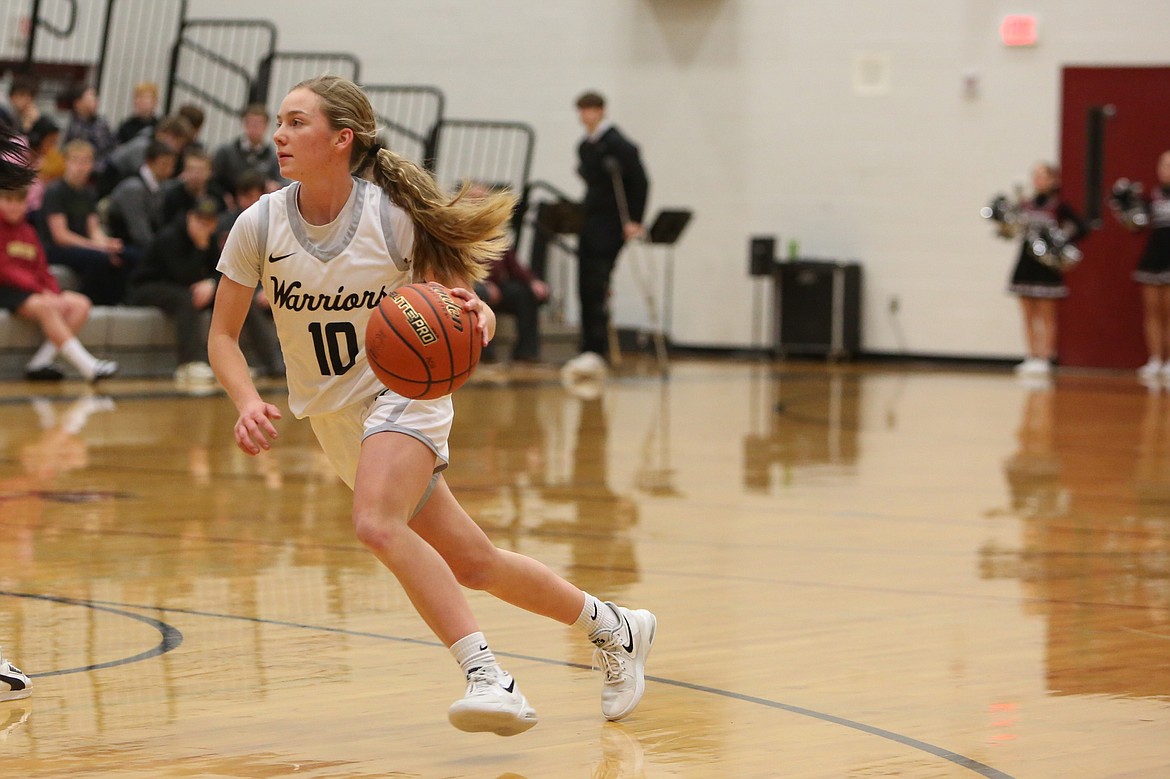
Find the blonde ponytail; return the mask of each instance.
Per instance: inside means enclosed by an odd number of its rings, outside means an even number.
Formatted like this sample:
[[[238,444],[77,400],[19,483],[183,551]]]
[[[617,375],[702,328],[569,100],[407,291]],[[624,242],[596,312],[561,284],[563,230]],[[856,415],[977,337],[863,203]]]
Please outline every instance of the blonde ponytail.
[[[446,280],[478,281],[486,276],[489,264],[506,250],[508,239],[507,229],[515,207],[515,197],[508,191],[469,197],[467,184],[453,197],[439,187],[430,173],[390,150],[382,148],[374,156],[370,170],[371,180],[386,192],[392,201],[407,211],[415,224],[414,257],[416,276]]]

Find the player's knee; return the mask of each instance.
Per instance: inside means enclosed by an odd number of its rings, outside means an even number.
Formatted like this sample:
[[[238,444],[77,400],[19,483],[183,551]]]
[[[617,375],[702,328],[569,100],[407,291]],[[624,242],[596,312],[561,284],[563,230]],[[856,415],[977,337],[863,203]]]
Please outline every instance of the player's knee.
[[[486,549],[473,551],[462,555],[456,560],[447,561],[458,582],[464,587],[475,590],[486,590],[490,588],[496,577],[498,558],[498,550],[489,545]]]
[[[394,546],[397,529],[393,522],[384,517],[366,513],[356,512],[353,517],[354,532],[358,540],[366,547],[375,552],[391,550]]]

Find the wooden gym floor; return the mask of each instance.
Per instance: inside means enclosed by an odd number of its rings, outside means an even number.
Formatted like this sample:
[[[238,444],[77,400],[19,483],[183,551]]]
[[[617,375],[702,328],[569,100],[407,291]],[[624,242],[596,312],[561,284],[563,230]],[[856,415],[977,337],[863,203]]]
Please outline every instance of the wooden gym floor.
[[[1048,385],[1025,386],[1005,369],[678,360],[665,380],[644,365],[629,365],[603,387],[567,392],[552,369],[484,370],[458,396],[450,483],[499,545],[535,556],[597,595],[657,612],[659,627],[643,705],[621,724],[603,723],[589,644],[572,631],[475,593],[470,596],[491,641],[542,717],[538,728],[510,739],[454,731],[444,714],[463,687],[457,668],[413,612],[395,582],[350,535],[347,491],[329,473],[306,425],[285,419],[278,448],[258,460],[242,456],[232,445],[233,408],[223,396],[188,397],[163,384],[113,380],[87,396],[80,385],[0,384],[0,645],[35,679],[31,699],[0,704],[0,777],[859,777],[1170,777],[1170,394],[1127,375],[1061,375]]]

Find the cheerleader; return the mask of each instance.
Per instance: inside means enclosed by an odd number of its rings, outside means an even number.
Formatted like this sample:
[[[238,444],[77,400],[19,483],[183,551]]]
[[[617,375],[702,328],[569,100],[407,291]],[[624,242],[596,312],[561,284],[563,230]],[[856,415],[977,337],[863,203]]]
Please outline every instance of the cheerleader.
[[[1057,301],[1069,295],[1060,264],[1053,254],[1037,255],[1035,237],[1039,228],[1055,228],[1063,231],[1068,242],[1074,242],[1087,231],[1083,221],[1059,196],[1060,178],[1059,170],[1054,164],[1041,162],[1032,170],[1033,198],[1021,204],[1020,222],[1026,226],[1019,256],[1013,272],[1008,290],[1020,299],[1028,357],[1016,367],[1017,373],[1028,375],[1048,375],[1056,355],[1057,331]]]
[[[1143,378],[1152,378],[1161,375],[1170,379],[1170,151],[1166,151],[1159,157],[1156,170],[1158,183],[1147,198],[1139,202],[1140,213],[1144,214],[1145,220],[1135,220],[1132,213],[1120,213],[1115,204],[1115,212],[1124,224],[1138,230],[1144,221],[1150,229],[1146,247],[1131,278],[1140,285],[1144,312],[1144,333],[1149,359],[1138,371]]]

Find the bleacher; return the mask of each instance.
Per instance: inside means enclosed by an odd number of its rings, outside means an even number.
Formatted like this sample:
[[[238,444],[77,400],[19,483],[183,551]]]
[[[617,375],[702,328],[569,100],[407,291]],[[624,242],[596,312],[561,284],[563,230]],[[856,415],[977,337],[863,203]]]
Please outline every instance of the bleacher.
[[[102,114],[114,127],[130,112],[134,85],[145,80],[160,84],[162,114],[192,102],[207,114],[200,140],[210,149],[239,135],[241,110],[251,102],[265,103],[272,113],[289,88],[304,79],[329,71],[361,82],[361,62],[350,53],[281,51],[278,29],[272,21],[251,19],[187,19],[183,0],[97,0],[91,3],[53,5],[29,2],[22,11],[0,19],[0,79],[22,71],[42,78],[42,110],[63,120],[65,108],[56,101],[60,91],[81,79],[98,85]],[[435,86],[364,83],[387,143],[400,153],[431,170],[442,185],[449,187],[469,179],[507,185],[520,194],[521,204],[515,222],[518,245],[540,245],[538,273],[547,274],[549,252],[573,252],[571,244],[543,234],[534,217],[539,200],[551,197],[550,189],[530,180],[535,134],[531,127],[520,122],[447,117],[444,93]],[[79,338],[94,354],[120,361],[122,376],[168,376],[175,368],[172,325],[158,309],[123,306],[95,307]],[[41,341],[37,328],[0,311],[0,379],[20,378],[24,364]],[[565,296],[560,293],[545,310],[544,344],[548,360],[571,355],[576,330],[563,325]],[[505,315],[497,340],[500,354],[506,354],[512,323]]]

